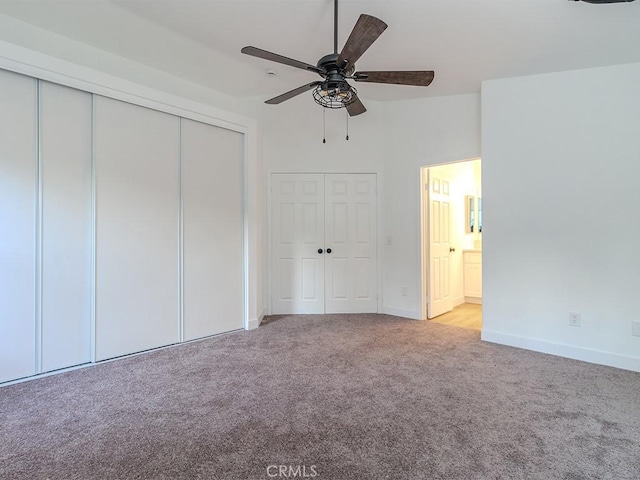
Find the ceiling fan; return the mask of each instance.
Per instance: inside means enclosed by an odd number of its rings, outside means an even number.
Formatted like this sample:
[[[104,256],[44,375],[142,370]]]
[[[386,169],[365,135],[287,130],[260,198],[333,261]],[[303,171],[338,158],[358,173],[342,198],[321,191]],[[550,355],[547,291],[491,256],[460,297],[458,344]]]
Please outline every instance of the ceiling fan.
[[[403,85],[426,86],[430,85],[434,78],[434,71],[355,71],[355,63],[387,28],[387,24],[378,18],[365,14],[361,15],[341,51],[338,53],[338,0],[334,0],[334,52],[324,56],[318,61],[316,66],[251,46],[242,48],[242,53],[264,59],[317,73],[323,80],[309,83],[266,101],[267,104],[278,104],[313,89],[313,95],[315,102],[326,108],[346,108],[350,117],[366,112],[366,108],[358,97],[357,90],[346,81],[353,80],[357,82],[366,82]]]

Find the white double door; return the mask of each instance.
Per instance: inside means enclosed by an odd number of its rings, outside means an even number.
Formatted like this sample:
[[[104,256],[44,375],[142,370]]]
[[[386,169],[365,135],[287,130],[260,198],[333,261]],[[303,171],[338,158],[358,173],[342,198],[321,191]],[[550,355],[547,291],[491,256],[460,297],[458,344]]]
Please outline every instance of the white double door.
[[[376,174],[272,174],[271,229],[272,260],[271,271],[272,314],[349,313],[377,313],[377,229]]]

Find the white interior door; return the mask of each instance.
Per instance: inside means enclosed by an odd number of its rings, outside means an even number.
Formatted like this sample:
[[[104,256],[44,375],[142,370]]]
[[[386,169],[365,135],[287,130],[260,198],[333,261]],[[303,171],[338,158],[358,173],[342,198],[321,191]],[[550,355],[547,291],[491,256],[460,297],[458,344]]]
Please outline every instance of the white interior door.
[[[272,174],[272,263],[271,267],[272,313],[294,313],[299,314],[324,313],[324,176],[320,174]]]
[[[433,318],[452,310],[452,300],[450,284],[451,263],[450,265],[451,228],[450,180],[442,175],[435,175],[431,169],[428,176],[429,228],[429,287],[428,318]]]
[[[325,232],[326,258],[326,273],[325,313],[362,313],[377,312],[377,261],[376,176],[372,174],[326,174],[325,182],[326,228]]]
[[[271,272],[272,314],[333,313],[358,313],[377,312],[377,229],[376,174],[273,174],[271,214],[272,257]]]

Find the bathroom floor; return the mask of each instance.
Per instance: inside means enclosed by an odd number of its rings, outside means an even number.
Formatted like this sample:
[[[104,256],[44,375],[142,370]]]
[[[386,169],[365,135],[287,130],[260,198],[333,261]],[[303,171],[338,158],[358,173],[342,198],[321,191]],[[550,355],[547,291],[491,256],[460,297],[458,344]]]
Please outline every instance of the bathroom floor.
[[[432,322],[470,329],[481,330],[482,326],[482,305],[469,303],[465,303],[456,307],[450,312],[439,316],[431,320]]]

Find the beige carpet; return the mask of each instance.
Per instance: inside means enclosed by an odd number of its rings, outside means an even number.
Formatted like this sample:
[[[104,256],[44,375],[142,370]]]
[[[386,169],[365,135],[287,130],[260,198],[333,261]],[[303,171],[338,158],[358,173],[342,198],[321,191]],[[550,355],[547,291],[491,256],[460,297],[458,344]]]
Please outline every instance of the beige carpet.
[[[480,342],[478,331],[381,315],[277,316],[256,331],[237,333],[142,355],[0,389],[0,479],[17,479],[221,479],[313,478],[323,480],[426,479],[640,479],[640,374]]]

